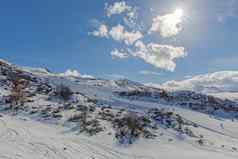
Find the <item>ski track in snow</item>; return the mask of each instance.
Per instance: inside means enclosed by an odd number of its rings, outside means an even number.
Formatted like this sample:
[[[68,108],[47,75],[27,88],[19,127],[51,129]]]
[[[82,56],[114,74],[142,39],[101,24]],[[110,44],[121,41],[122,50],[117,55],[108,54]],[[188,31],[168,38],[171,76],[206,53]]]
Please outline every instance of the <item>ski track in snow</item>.
[[[161,140],[146,143],[144,146],[140,147],[139,144],[132,149],[128,148],[122,149],[114,145],[114,146],[107,142],[109,140],[103,138],[99,139],[94,137],[90,138],[83,135],[75,135],[70,133],[66,134],[62,132],[66,129],[60,126],[43,124],[38,122],[27,120],[22,120],[15,117],[4,116],[0,118],[0,159],[159,159],[157,158],[174,159],[177,155],[179,159],[192,159],[190,158],[199,159],[207,155],[211,155],[219,159],[237,159],[238,154],[230,149],[223,149],[217,145],[210,145],[200,146],[194,142],[185,139],[184,142],[176,141],[169,144]],[[176,134],[169,134],[169,130],[166,134],[173,138]]]
[[[74,159],[78,158],[89,159],[125,159],[130,158],[145,159],[153,159],[155,158],[144,156],[135,156],[128,154],[116,151],[106,145],[101,144],[79,136],[72,138],[72,136],[67,137],[61,134],[55,134],[51,132],[50,133],[46,132],[48,128],[44,131],[44,127],[46,126],[36,123],[40,125],[35,127],[34,128],[34,124],[29,121],[19,121],[21,122],[25,122],[24,124],[20,123],[11,117],[3,117],[5,118],[0,120],[0,158],[7,159],[16,159],[20,158],[29,159],[27,158],[36,159]],[[43,131],[39,132],[38,128],[42,129]]]

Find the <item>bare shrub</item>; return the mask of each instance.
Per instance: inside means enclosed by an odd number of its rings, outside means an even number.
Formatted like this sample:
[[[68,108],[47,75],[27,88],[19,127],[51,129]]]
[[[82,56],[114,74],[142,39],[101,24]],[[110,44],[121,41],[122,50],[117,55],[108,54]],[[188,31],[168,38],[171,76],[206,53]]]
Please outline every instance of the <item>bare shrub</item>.
[[[80,121],[82,117],[81,113],[78,113],[73,115],[67,120],[70,122],[76,122]]]
[[[198,127],[198,125],[197,124],[185,119],[185,118],[180,115],[175,113],[171,111],[170,110],[153,108],[148,111],[148,115],[150,116],[151,120],[155,122],[156,125],[160,125],[166,128],[169,128],[174,130],[178,132],[186,134],[191,137],[199,137],[189,128],[192,127]]]
[[[71,97],[73,93],[71,89],[67,86],[62,84],[58,85],[57,84],[55,91],[55,95],[64,100],[64,101],[68,101]]]
[[[101,125],[100,124],[99,120],[95,119],[93,119],[86,122],[86,127],[84,129],[85,132],[90,135],[90,136],[95,135],[100,132],[104,130],[103,129]]]
[[[100,119],[108,121],[113,121],[115,116],[111,110],[109,109],[107,109],[103,108],[102,110],[101,108],[101,112],[100,110],[98,114]]]
[[[81,131],[84,131],[86,129],[88,117],[88,109],[86,110],[81,112],[80,125]]]
[[[17,76],[14,77],[16,78],[10,78],[10,83],[11,81],[10,87],[11,89],[10,90],[9,101],[11,109],[13,109],[18,108],[16,107],[20,105],[23,106],[26,101],[26,95],[25,88],[27,87],[28,83],[26,80]]]
[[[79,123],[80,129],[81,134],[83,132],[84,132],[90,135],[90,136],[95,135],[100,132],[104,130],[103,129],[101,126],[99,121],[95,119],[91,119],[89,113],[89,108],[85,107],[86,108],[88,109],[83,109],[81,112],[74,115],[67,120],[71,122],[75,122]]]
[[[166,100],[170,99],[169,98],[169,97],[168,93],[164,90],[163,89],[160,93],[160,97]]]
[[[118,118],[113,121],[113,126],[116,132],[115,135],[116,138],[120,144],[131,144],[137,139],[141,136],[146,137],[144,138],[149,138],[156,137],[148,130],[150,129],[147,129],[150,122],[149,120],[145,120],[145,117],[143,116],[139,116],[135,113],[129,113],[127,114],[121,118]]]

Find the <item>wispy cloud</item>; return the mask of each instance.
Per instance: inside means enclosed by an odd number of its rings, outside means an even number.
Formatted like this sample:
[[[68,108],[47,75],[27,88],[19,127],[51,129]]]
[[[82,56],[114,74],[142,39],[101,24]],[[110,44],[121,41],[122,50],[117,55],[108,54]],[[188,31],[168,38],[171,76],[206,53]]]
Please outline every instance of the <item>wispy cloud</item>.
[[[127,58],[129,55],[126,53],[122,51],[117,50],[119,49],[114,49],[113,51],[112,49],[111,55],[114,59],[118,59],[116,58],[122,59]]]
[[[116,41],[120,42],[124,42],[127,45],[131,45],[136,41],[142,38],[143,36],[141,32],[137,31],[133,31],[131,32],[127,31],[123,25],[119,24],[116,26],[112,27],[110,31],[109,31],[107,26],[105,24],[101,24],[98,29],[90,33],[88,34],[90,34],[97,37],[109,38],[109,37]]]
[[[108,29],[106,25],[102,24],[101,24],[98,29],[99,30],[96,30],[91,33],[89,34],[91,34],[98,37],[108,37]]]
[[[124,41],[126,45],[131,45],[136,41],[142,38],[143,36],[141,32],[137,31],[129,32],[125,30],[124,26],[123,26],[119,24],[116,26],[112,27],[111,31],[109,33],[112,38],[113,39],[117,41]]]
[[[158,72],[151,71],[147,70],[142,70],[138,72],[140,73],[138,74],[147,75],[145,76],[150,75],[155,76],[159,76],[164,75],[162,73]]]
[[[132,10],[132,7],[128,5],[127,5],[125,1],[120,1],[122,2],[116,2],[112,5],[110,5],[106,4],[106,12],[108,17],[109,17],[116,14],[120,14],[126,12],[126,11],[129,12]]]

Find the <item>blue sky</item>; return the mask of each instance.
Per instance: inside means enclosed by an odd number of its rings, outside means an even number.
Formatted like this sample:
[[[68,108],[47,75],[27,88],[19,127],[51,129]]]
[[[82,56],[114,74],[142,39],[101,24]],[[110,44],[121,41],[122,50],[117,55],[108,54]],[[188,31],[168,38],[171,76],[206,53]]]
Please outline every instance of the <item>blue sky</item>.
[[[82,0],[42,0],[38,1],[28,0],[23,1],[15,0],[9,0],[1,2],[0,9],[0,17],[1,21],[0,30],[0,57],[13,63],[20,65],[35,67],[46,67],[55,72],[63,72],[68,69],[75,69],[84,74],[89,74],[97,77],[108,78],[125,77],[132,80],[148,83],[150,82],[159,83],[169,80],[183,79],[189,76],[211,72],[226,70],[237,70],[238,66],[238,54],[237,50],[238,34],[238,0],[144,0],[129,0],[125,1],[111,0],[90,0],[86,1]],[[177,18],[176,13],[178,10],[183,12],[182,19],[177,19],[180,28],[173,33],[166,35],[158,27],[149,33],[154,22],[157,22],[168,15],[171,15]],[[184,48],[184,52],[180,50],[184,56],[173,59],[177,66],[172,70],[168,70],[168,61],[161,50],[166,45],[175,48],[180,47]],[[114,27],[116,28],[119,24],[123,27],[124,31],[130,35],[139,31],[143,36],[131,42],[134,44],[125,44],[123,37],[118,39],[109,32]],[[107,35],[103,36],[95,36],[94,33],[99,29],[102,24],[107,27]],[[146,45],[146,49],[140,55],[136,49],[135,44],[139,41]],[[113,50],[117,50],[127,56],[126,58],[114,58],[110,55]],[[125,18],[128,18],[128,14],[134,12],[136,17],[131,17],[134,25],[125,23]],[[115,3],[121,3],[125,2],[124,10],[113,10]],[[156,51],[147,55],[147,51]],[[172,52],[166,52],[169,56]],[[154,56],[159,57],[151,60]],[[107,15],[110,11],[112,15]],[[162,61],[160,58],[166,58]],[[164,63],[163,67],[160,63]],[[155,45],[156,50],[153,49]]]

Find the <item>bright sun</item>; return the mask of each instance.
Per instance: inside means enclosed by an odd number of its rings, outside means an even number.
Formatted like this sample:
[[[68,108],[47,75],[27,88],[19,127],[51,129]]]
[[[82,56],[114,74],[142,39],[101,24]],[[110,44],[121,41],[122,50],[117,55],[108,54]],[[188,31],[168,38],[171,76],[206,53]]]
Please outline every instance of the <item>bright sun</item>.
[[[183,19],[184,13],[183,9],[175,9],[173,13],[169,14],[168,13],[165,17],[164,15],[164,19],[163,22],[166,27],[167,28],[173,29],[171,30],[177,29],[177,25],[181,23],[182,23]]]

